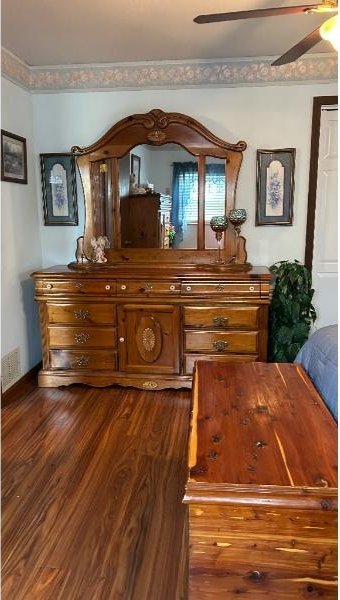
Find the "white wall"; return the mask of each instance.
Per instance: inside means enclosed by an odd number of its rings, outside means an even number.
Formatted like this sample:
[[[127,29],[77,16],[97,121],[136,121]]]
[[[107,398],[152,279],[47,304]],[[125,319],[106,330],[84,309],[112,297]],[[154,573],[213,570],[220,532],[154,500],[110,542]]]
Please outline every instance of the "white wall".
[[[3,78],[2,83],[2,115],[1,128],[26,138],[27,142],[28,170],[28,185],[1,181],[1,246],[2,268],[2,319],[1,352],[2,356],[19,346],[22,375],[40,361],[40,348],[38,314],[37,307],[34,301],[34,283],[30,276],[32,272],[42,266],[42,255],[40,239],[40,225],[37,210],[37,185],[34,149],[33,112],[31,95]]]
[[[220,137],[232,143],[242,139],[248,144],[239,178],[237,198],[237,206],[247,208],[249,217],[242,231],[247,238],[248,260],[256,265],[269,265],[280,259],[304,259],[306,215],[308,188],[311,127],[313,96],[337,94],[337,84],[313,85],[194,89],[65,93],[35,95],[33,99],[36,125],[36,152],[66,151],[73,145],[88,145],[95,141],[117,121],[129,114],[149,111],[153,108],[160,108],[166,111],[176,111],[191,115]],[[279,148],[296,147],[295,193],[293,226],[269,226],[255,227],[256,169],[256,148]],[[41,226],[42,246],[45,266],[73,260],[74,242],[81,228],[48,228]]]

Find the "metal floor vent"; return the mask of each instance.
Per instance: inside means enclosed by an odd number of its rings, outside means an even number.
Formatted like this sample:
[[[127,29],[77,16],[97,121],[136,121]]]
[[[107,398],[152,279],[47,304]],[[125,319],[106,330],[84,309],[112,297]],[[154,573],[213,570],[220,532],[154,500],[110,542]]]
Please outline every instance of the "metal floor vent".
[[[1,369],[2,391],[4,392],[16,382],[21,377],[20,356],[20,352],[19,348],[16,348],[1,358]]]

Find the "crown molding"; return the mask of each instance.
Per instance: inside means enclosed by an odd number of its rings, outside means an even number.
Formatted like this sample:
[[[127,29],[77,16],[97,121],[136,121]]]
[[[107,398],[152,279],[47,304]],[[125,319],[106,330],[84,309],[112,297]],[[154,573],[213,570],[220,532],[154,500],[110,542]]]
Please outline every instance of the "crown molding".
[[[147,62],[82,65],[65,65],[37,67],[28,65],[6,49],[2,47],[2,75],[32,93],[72,91],[131,90],[163,88],[168,89],[202,87],[219,87],[250,86],[311,83],[325,83],[337,81],[337,54],[308,54],[293,63],[276,67],[271,67],[272,57],[264,57],[237,59]]]
[[[2,46],[1,55],[1,74],[12,81],[25,89],[29,90],[31,86],[30,77],[30,67],[16,56]]]

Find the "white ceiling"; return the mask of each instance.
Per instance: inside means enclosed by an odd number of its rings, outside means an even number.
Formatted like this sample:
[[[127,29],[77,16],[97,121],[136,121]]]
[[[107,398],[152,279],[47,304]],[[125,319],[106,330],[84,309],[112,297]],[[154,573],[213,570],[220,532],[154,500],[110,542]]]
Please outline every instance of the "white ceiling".
[[[284,16],[200,25],[193,22],[193,18],[199,14],[302,4],[312,4],[310,0],[222,0],[124,0],[22,0],[2,0],[2,45],[28,64],[35,66],[174,60],[181,60],[273,56],[278,57],[323,22],[326,18],[316,15]],[[319,42],[311,52],[331,52],[333,48],[326,42]]]

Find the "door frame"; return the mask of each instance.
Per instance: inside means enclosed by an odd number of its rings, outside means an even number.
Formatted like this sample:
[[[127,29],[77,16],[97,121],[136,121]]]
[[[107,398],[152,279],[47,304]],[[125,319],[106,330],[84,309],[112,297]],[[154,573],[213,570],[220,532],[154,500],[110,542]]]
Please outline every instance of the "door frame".
[[[318,173],[319,149],[321,114],[322,106],[338,104],[338,96],[322,96],[313,98],[313,108],[310,157],[309,180],[308,202],[307,209],[306,239],[305,250],[305,266],[312,272],[314,244],[315,212],[316,206],[317,185]]]

